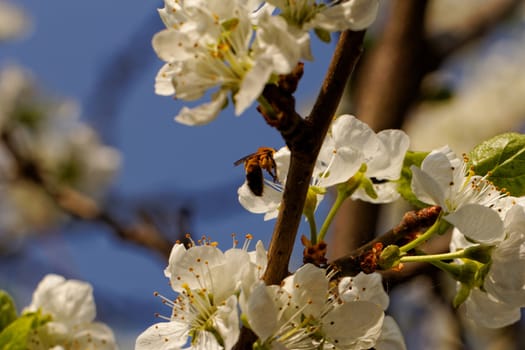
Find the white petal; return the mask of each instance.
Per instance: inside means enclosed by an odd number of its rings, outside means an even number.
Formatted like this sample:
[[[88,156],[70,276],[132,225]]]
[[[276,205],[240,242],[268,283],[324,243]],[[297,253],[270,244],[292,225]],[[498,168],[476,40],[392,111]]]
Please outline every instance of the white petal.
[[[175,322],[165,322],[154,324],[138,336],[135,346],[135,350],[171,350],[182,349],[186,342],[188,337],[187,328],[187,324]]]
[[[497,245],[492,257],[493,258],[489,273],[486,277],[484,285],[486,291],[509,304],[519,307],[525,307],[525,234],[513,232],[510,236],[498,245]]]
[[[447,154],[441,152],[433,151],[424,159],[421,165],[421,170],[433,178],[443,192],[450,187],[450,183],[454,181],[453,174],[456,168],[451,162]]]
[[[494,298],[476,288],[472,290],[469,297],[465,303],[467,317],[471,319],[481,326],[489,328],[501,328],[516,322],[520,319],[521,315],[520,308],[509,305]]]
[[[339,347],[344,349],[347,346],[354,345],[353,349],[367,349],[373,347],[380,335],[384,317],[384,313],[382,309],[374,303],[366,301],[357,301],[355,302],[345,303],[331,311],[322,319],[323,327],[323,331],[331,343],[337,343]]]
[[[117,349],[116,342],[112,330],[106,325],[102,323],[98,323],[84,324],[78,327],[81,329],[73,335],[72,342],[80,349],[89,349],[91,348],[99,350],[113,350]]]
[[[488,274],[485,279],[484,287],[489,293],[511,305],[521,307],[525,307],[525,215],[524,208],[519,205],[515,205],[508,213],[505,222],[506,239],[498,245],[492,255],[492,264]]]
[[[177,266],[179,261],[183,258],[186,253],[186,249],[184,245],[176,243],[171,250],[168,262],[168,266],[164,269],[164,274],[166,277],[171,279],[172,275],[171,269]]]
[[[191,53],[185,50],[185,46],[189,45],[188,41],[189,39],[187,35],[179,31],[166,29],[155,34],[152,40],[153,48],[158,56],[163,60],[167,62],[172,62],[178,60],[185,60],[191,58]]]
[[[328,290],[329,283],[324,269],[319,268],[312,264],[306,264],[295,272],[293,280],[293,285],[290,291],[296,304],[306,306],[303,312],[306,315],[310,315],[316,318],[318,318],[326,302],[326,297]]]
[[[445,210],[447,210],[444,200],[445,200],[443,190],[439,184],[439,183],[434,180],[434,178],[419,168],[415,166],[410,167],[412,174],[411,188],[417,198],[421,201],[428,204],[436,204],[441,206]]]
[[[445,220],[452,224],[457,228],[466,236],[475,241],[483,243],[494,243],[502,240],[504,235],[503,224],[498,214],[494,210],[478,204],[466,204],[454,212],[444,216]]]
[[[175,89],[172,81],[175,68],[171,63],[167,63],[160,69],[155,79],[155,93],[159,95],[166,96],[170,96],[175,94]]]
[[[239,322],[238,308],[237,303],[237,298],[235,295],[231,295],[224,303],[218,307],[216,314],[213,318],[213,322],[215,327],[221,336],[224,342],[224,348],[229,349],[233,348],[238,339],[240,331]]]
[[[395,180],[399,178],[405,155],[410,143],[408,135],[401,130],[384,130],[376,134],[381,141],[380,154],[374,154],[372,160],[367,163],[367,176],[382,179]]]
[[[176,121],[182,124],[193,126],[196,125],[203,125],[208,123],[214,120],[225,106],[227,102],[227,90],[222,90],[215,94],[211,102],[200,105],[194,108],[183,107],[179,114],[175,118]]]
[[[395,320],[390,316],[386,316],[384,320],[382,329],[380,337],[374,347],[377,350],[406,350],[406,345],[403,336]]]
[[[277,74],[286,74],[290,73],[300,59],[301,53],[301,46],[306,38],[308,37],[307,33],[301,33],[301,36],[295,36],[293,32],[288,29],[288,25],[285,19],[279,16],[264,15],[260,17],[259,25],[257,29],[256,41],[254,44],[258,50],[257,55],[257,60],[262,57],[269,58],[272,63],[272,71]]]
[[[199,331],[197,338],[193,344],[192,342],[191,350],[222,350],[224,349],[218,342],[216,338],[211,332],[205,331],[201,331],[200,333]],[[184,348],[187,349],[189,348]]]
[[[255,287],[249,299],[246,310],[244,310],[248,320],[251,329],[264,341],[278,330],[278,309],[264,282],[259,282]]]
[[[267,82],[272,72],[273,68],[271,61],[267,59],[256,60],[255,64],[244,77],[239,88],[238,93],[234,95],[235,107],[235,114],[238,116],[242,114],[261,94],[265,85]]]
[[[379,4],[379,0],[352,0],[344,2],[339,5],[332,6],[321,12],[313,19],[312,23],[309,23],[309,27],[319,27],[331,31],[335,31],[352,30],[357,31],[365,29],[373,23],[377,15]]]
[[[356,174],[362,164],[365,160],[361,151],[357,149],[348,147],[342,147],[332,151],[333,159],[330,163],[326,164],[324,168],[321,168],[319,164],[316,167],[314,175],[317,179],[317,183],[315,185],[323,187],[330,187],[347,181]],[[326,167],[328,167],[328,171],[326,171]]]
[[[32,304],[28,308],[28,310],[34,310],[40,308],[44,314],[51,314],[54,321],[75,325],[73,324],[87,323],[91,322],[96,316],[96,310],[91,285],[85,282],[74,280],[66,280],[62,277],[57,275],[47,275],[37,287],[34,293]]]
[[[384,290],[382,283],[382,279],[381,275],[377,273],[367,274],[360,272],[359,274],[353,277],[344,277],[340,282],[338,287],[340,295],[343,301],[347,302],[351,302],[360,300],[373,302],[379,306],[384,310],[388,307],[389,301],[388,295]]]
[[[365,123],[351,115],[341,115],[332,123],[331,130],[335,143],[336,147],[349,147],[359,149],[366,149],[373,152],[379,148],[379,139],[373,130]]]
[[[373,187],[377,195],[376,199],[369,197],[365,190],[360,187],[352,194],[351,198],[355,200],[355,199],[359,199],[366,202],[379,204],[384,203],[389,203],[393,202],[398,199],[400,195],[397,191],[398,184],[394,182],[387,182],[379,184],[373,184]]]
[[[183,285],[185,284],[191,289],[199,289],[207,287],[212,291],[210,284],[212,284],[210,273],[210,268],[224,263],[224,253],[217,248],[209,245],[203,245],[190,248],[178,260],[172,259],[165,271],[165,275],[169,275],[172,288],[179,293],[184,290]]]
[[[255,196],[249,188],[246,182],[238,190],[238,198],[241,205],[250,212],[259,214],[271,212],[275,212],[279,207],[282,197],[282,193],[276,190],[265,184],[262,196]]]

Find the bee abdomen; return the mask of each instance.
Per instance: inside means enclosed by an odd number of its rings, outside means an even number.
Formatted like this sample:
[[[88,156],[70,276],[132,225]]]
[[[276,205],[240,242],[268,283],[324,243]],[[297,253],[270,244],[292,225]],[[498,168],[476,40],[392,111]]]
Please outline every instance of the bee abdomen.
[[[261,167],[257,165],[251,165],[250,169],[246,173],[246,178],[247,184],[249,188],[255,196],[262,196],[264,186],[264,182],[263,173]]]

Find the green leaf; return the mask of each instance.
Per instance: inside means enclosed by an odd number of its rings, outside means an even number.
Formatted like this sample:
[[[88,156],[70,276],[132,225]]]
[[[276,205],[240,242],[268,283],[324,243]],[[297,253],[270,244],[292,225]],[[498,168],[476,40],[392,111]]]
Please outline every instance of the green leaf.
[[[1,331],[17,318],[17,314],[16,309],[14,302],[11,297],[6,291],[0,290],[0,331]]]
[[[521,196],[525,195],[525,135],[517,133],[505,133],[492,138],[480,144],[473,149],[469,155],[469,161],[471,168],[475,174],[483,176],[487,175],[487,178],[499,188],[504,189],[514,196]]]
[[[0,334],[0,349],[5,350],[28,350],[28,343],[31,333],[37,328],[50,320],[49,316],[42,316],[41,312],[36,312],[34,313],[27,313],[9,324]]]
[[[410,169],[412,165],[420,167],[422,162],[429,152],[418,152],[408,151],[405,156],[402,169],[400,178],[396,181],[398,185],[397,189],[401,196],[416,208],[420,208],[427,207],[427,205],[417,199],[417,198],[412,191],[411,187],[412,173]]]

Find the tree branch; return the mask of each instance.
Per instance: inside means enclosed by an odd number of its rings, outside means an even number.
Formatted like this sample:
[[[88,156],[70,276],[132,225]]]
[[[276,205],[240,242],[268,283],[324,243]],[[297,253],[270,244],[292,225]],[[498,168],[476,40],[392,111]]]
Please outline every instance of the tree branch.
[[[348,31],[341,34],[334,54],[315,104],[309,117],[301,123],[295,123],[296,130],[281,133],[291,151],[291,162],[279,213],[268,252],[268,263],[264,278],[266,284],[279,284],[288,274],[288,266],[300,221],[305,200],[316,159],[323,141],[343,93],[344,87],[356,64],[362,52],[362,44],[365,31],[355,32]]]
[[[392,244],[402,244],[407,243],[413,239],[418,233],[423,232],[433,224],[441,212],[441,208],[437,206],[433,206],[415,211],[410,211],[405,214],[400,224],[395,227],[384,234],[358,248],[346,255],[333,261],[329,264],[334,270],[338,271],[338,276],[352,276],[357,274],[362,271],[369,273],[374,272],[377,267],[377,260],[373,261],[370,260],[378,259],[382,248]]]

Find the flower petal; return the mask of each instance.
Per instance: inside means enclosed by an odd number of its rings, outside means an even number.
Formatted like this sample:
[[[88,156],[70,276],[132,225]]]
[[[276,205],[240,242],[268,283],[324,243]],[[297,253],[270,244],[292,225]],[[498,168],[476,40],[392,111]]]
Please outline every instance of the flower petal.
[[[429,204],[435,204],[439,205],[446,210],[444,199],[444,191],[436,180],[426,172],[415,166],[410,167],[412,174],[411,188],[417,198],[423,202]]]
[[[273,69],[272,62],[268,59],[258,59],[250,70],[244,77],[240,85],[239,90],[234,96],[235,106],[235,114],[238,116],[242,114],[260,95],[271,74]]]
[[[138,336],[135,346],[135,350],[170,350],[181,349],[187,341],[188,333],[187,324],[173,321],[169,322],[163,322],[155,324],[151,326]]]
[[[115,340],[114,335],[111,329],[106,325],[102,323],[95,322],[90,324],[84,324],[79,327],[79,331],[74,334],[72,342],[80,349],[91,349],[91,348],[99,350],[112,350],[116,349]]]
[[[383,287],[381,275],[377,273],[367,274],[360,272],[359,274],[353,277],[345,277],[341,279],[338,288],[341,299],[346,302],[363,301],[369,301],[373,302],[379,306],[385,311],[389,304],[389,298]]]
[[[352,345],[351,349],[367,349],[373,347],[381,333],[384,316],[383,310],[377,304],[367,301],[357,301],[355,302],[345,303],[333,310],[324,317],[322,321],[323,325],[323,330],[327,337],[327,340],[341,348]]]
[[[469,297],[465,303],[467,317],[475,321],[478,325],[489,328],[501,328],[514,323],[520,319],[521,315],[520,308],[507,304],[492,297],[488,294],[476,288],[472,290]]]
[[[66,280],[61,276],[51,274],[44,277],[37,287],[34,293],[31,305],[25,311],[35,311],[40,308],[44,314],[51,314],[54,321],[67,323],[71,325],[91,322],[96,317],[96,311],[91,284],[76,280]]]
[[[378,154],[374,154],[371,161],[367,163],[367,176],[380,179],[395,180],[399,178],[405,155],[410,143],[408,135],[401,130],[383,130],[376,135],[382,143]]]
[[[254,289],[247,304],[246,310],[243,310],[247,317],[250,327],[259,337],[263,342],[268,338],[275,333],[278,327],[278,310],[272,297],[268,291],[266,286],[263,282],[258,282]]]
[[[200,105],[194,108],[183,107],[175,119],[179,123],[191,126],[196,125],[203,125],[208,123],[214,120],[218,115],[222,109],[226,106],[227,102],[227,90],[221,90],[214,95],[211,102]]]
[[[265,184],[262,196],[255,196],[249,188],[246,182],[238,189],[238,198],[240,203],[244,208],[252,213],[276,215],[282,198],[282,193]],[[265,221],[267,218],[265,215]]]
[[[383,322],[383,325],[380,337],[374,347],[374,349],[379,350],[406,350],[406,345],[404,339],[399,327],[394,319],[390,316],[386,316]]]
[[[504,228],[503,223],[497,212],[487,207],[477,204],[466,204],[454,212],[444,216],[445,220],[452,224],[466,236],[475,241],[483,243],[494,243],[500,241],[504,238]]]

